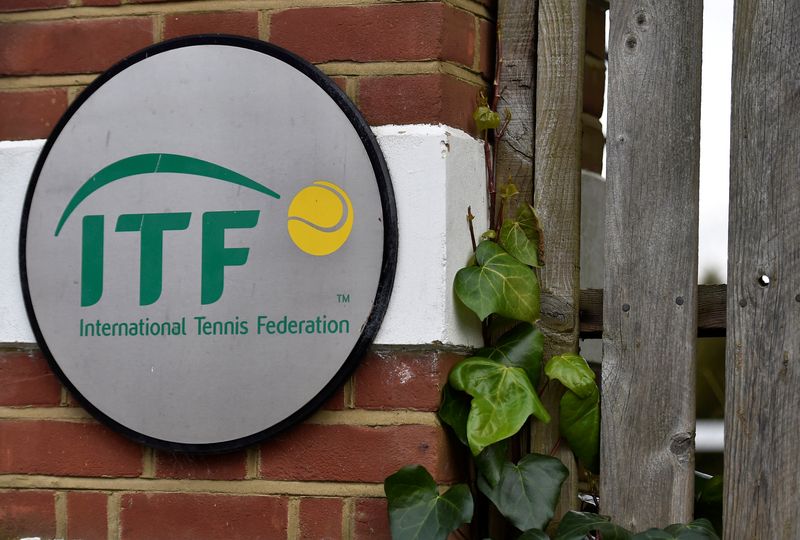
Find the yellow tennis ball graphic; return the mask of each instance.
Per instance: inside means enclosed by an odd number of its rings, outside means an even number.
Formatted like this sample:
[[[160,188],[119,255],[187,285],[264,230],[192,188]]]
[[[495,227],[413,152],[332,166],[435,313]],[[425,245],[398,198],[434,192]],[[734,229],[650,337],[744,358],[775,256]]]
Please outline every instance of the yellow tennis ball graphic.
[[[335,252],[345,243],[351,233],[353,222],[353,211],[351,202],[346,192],[335,184],[324,181],[315,181],[313,184],[304,188],[296,194],[289,206],[288,213],[288,233],[295,245],[304,252],[316,256],[324,256]]]

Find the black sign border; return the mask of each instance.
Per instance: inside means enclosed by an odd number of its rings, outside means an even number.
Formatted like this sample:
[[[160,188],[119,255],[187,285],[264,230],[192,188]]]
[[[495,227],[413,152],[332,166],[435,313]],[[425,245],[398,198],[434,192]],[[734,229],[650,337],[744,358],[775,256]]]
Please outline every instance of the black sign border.
[[[235,451],[266,440],[306,419],[328,400],[353,372],[370,346],[381,324],[390,300],[396,270],[398,245],[397,214],[393,189],[387,166],[374,134],[360,112],[341,89],[326,75],[309,62],[289,51],[273,44],[245,37],[216,34],[203,34],[172,39],[145,48],[123,59],[100,75],[77,97],[57,123],[45,144],[34,168],[25,198],[21,222],[19,249],[20,274],[26,311],[36,339],[51,368],[61,382],[85,409],[95,418],[115,431],[136,442],[165,451],[201,454],[217,454]],[[179,48],[202,45],[221,45],[245,48],[271,56],[295,68],[322,88],[333,100],[347,117],[356,131],[369,157],[379,188],[383,217],[383,257],[378,286],[372,309],[357,341],[341,368],[321,391],[302,407],[281,421],[264,430],[244,437],[216,443],[181,443],[151,437],[133,430],[107,416],[82,395],[61,370],[41,331],[33,307],[28,283],[26,253],[27,237],[27,226],[31,204],[42,168],[54,143],[74,114],[91,95],[120,72],[149,57]]]

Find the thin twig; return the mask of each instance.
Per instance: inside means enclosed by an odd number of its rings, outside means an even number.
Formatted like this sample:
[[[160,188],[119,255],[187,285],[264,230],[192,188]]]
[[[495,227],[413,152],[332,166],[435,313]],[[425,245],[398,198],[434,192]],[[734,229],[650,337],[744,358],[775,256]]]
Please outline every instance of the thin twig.
[[[496,141],[502,138],[511,120],[511,116],[506,116],[503,124],[500,128],[500,129],[496,131],[495,137]]]
[[[495,227],[495,232],[499,240],[500,237],[500,232],[502,225],[505,200],[505,197],[501,197],[499,206],[497,216]]]
[[[477,248],[473,224],[473,221],[475,217],[471,212],[471,206],[468,206],[467,219],[470,235],[473,252],[475,252]]]
[[[550,382],[550,379],[548,378],[538,391],[538,395],[541,396],[547,388]]]
[[[556,453],[559,449],[561,445],[563,438],[559,437],[556,442],[555,444],[549,453],[550,456],[555,456]]]
[[[484,140],[484,145],[487,174],[487,182],[488,200],[490,223],[490,229],[494,229],[495,221],[496,186],[494,172],[493,155],[491,145],[488,140]]]

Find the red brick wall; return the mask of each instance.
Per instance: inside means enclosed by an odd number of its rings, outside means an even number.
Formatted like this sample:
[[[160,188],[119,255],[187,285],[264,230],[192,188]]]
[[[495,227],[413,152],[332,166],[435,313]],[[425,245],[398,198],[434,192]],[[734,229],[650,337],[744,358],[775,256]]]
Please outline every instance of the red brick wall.
[[[163,538],[388,538],[386,507],[382,495],[382,480],[401,466],[412,463],[423,463],[441,484],[456,480],[461,456],[455,455],[435,416],[441,387],[451,366],[463,356],[459,353],[428,350],[383,349],[373,350],[342,389],[312,419],[260,445],[227,455],[195,456],[154,451],[131,442],[93,420],[68,397],[37,350],[0,351],[0,537],[159,539]]]
[[[358,0],[347,6],[325,5],[341,3],[333,0],[296,0],[297,7],[272,8],[262,0],[210,0],[182,2],[147,2],[135,0],[0,0],[0,141],[46,137],[70,100],[101,72],[126,55],[161,40],[194,33],[229,33],[268,40],[308,58],[336,81],[358,105],[371,124],[444,123],[473,133],[474,125],[471,116],[478,90],[486,87],[493,57],[492,1],[458,0],[402,3]]]

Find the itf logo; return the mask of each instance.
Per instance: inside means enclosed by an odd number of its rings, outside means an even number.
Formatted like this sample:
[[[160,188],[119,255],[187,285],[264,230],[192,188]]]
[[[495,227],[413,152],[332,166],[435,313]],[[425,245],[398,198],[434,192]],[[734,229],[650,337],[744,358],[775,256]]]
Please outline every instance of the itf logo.
[[[341,89],[311,64],[271,44],[234,36],[192,36],[162,43],[131,55],[103,74],[78,95],[47,140],[34,170],[23,210],[20,244],[22,289],[32,327],[42,350],[67,388],[93,415],[134,440],[172,451],[220,452],[248,446],[307,417],[347,379],[377,333],[390,298],[397,256],[396,209],[386,166],[373,132]]]
[[[316,256],[328,255],[340,249],[349,236],[353,225],[353,205],[344,189],[330,182],[318,181],[298,192],[288,209],[288,233],[295,245],[304,252]],[[61,216],[54,234],[58,236],[73,211],[90,195],[114,182],[137,175],[161,173],[178,173],[226,182],[278,199],[280,195],[259,183],[220,165],[187,156],[172,154],[141,154],[117,161],[97,172],[76,191]],[[201,271],[201,304],[212,304],[221,298],[224,288],[225,266],[244,266],[248,261],[249,247],[230,248],[225,246],[225,231],[229,229],[248,229],[257,227],[260,210],[205,211],[201,217],[202,228]],[[165,232],[187,230],[192,223],[192,212],[123,213],[116,218],[115,232],[140,233],[140,268],[139,305],[154,304],[161,296],[162,288]],[[82,224],[81,273],[81,306],[93,306],[103,295],[105,239],[105,215],[85,215]]]

